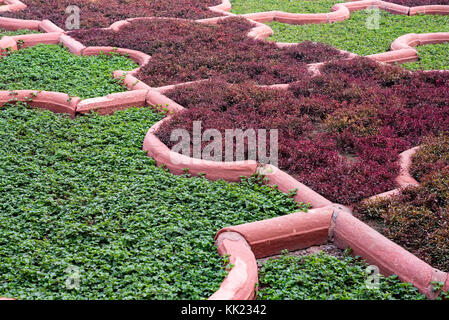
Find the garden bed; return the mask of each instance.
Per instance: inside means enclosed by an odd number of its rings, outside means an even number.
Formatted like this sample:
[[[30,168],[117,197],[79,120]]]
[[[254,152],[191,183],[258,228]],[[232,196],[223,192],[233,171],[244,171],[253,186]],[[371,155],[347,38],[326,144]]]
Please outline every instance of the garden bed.
[[[22,10],[13,12],[0,13],[0,16],[30,20],[42,20],[46,19],[50,20],[62,29],[66,29],[66,21],[69,17],[71,13],[66,13],[66,8],[70,6],[78,6],[80,9],[80,27],[84,29],[97,27],[102,28],[109,27],[112,23],[129,18],[152,16],[181,18],[190,19],[200,19],[218,16],[220,15],[208,9],[208,7],[220,4],[222,0],[167,0],[161,1],[153,0],[149,1],[145,0],[131,0],[127,1],[119,0],[110,0],[106,6],[101,1],[81,0],[50,0],[46,1],[36,0],[21,0],[28,7]]]
[[[175,176],[160,168],[141,149],[141,144],[148,128],[163,116],[148,108],[132,109],[117,112],[111,116],[87,115],[71,120],[66,116],[18,106],[0,108],[0,171],[2,178],[0,182],[0,227],[2,236],[0,240],[0,296],[28,299],[205,299],[217,290],[225,276],[223,261],[214,248],[213,238],[216,231],[225,226],[264,219],[297,211],[298,205],[284,194],[270,187],[262,186],[252,178],[239,183],[212,182],[202,178]],[[71,290],[66,287],[67,267],[79,267],[80,287]]]
[[[448,43],[436,44],[432,44],[421,46],[415,47],[418,52],[419,60],[415,62],[410,62],[401,65],[410,70],[448,70],[449,68],[448,54],[449,50],[449,41]]]
[[[144,19],[134,20],[129,24],[122,26],[118,31],[93,29],[87,30],[71,31],[69,35],[87,46],[107,46],[128,48],[141,51],[153,57],[139,72],[136,77],[150,86],[157,87],[173,84],[216,77],[223,78],[229,82],[236,83],[251,80],[261,84],[289,83],[302,78],[307,75],[307,63],[316,63],[344,57],[347,55],[329,46],[307,42],[285,49],[280,49],[274,44],[252,39],[246,35],[254,25],[245,19],[241,18],[230,17],[213,25],[202,24],[190,21],[167,19]]]
[[[321,75],[292,84],[288,91],[257,87],[247,84],[232,86],[218,82],[205,82],[172,89],[165,94],[188,109],[176,114],[159,128],[156,134],[166,146],[173,147],[178,141],[169,141],[172,129],[183,128],[192,134],[193,121],[201,121],[201,132],[211,128],[218,129],[224,138],[226,129],[239,128],[244,130],[250,128],[279,129],[279,168],[285,170],[306,185],[333,202],[351,204],[373,195],[394,189],[399,167],[397,163],[399,153],[419,144],[424,136],[446,130],[449,126],[448,119],[448,73],[410,73],[396,67],[382,65],[365,58],[328,63],[321,68]],[[226,161],[223,142],[222,161]],[[248,159],[247,146],[244,157]],[[203,142],[202,149],[209,143]],[[413,94],[418,90],[420,95]]]
[[[410,33],[449,32],[449,16],[424,15],[410,16],[392,14],[379,9],[379,30],[373,23],[371,28],[367,28],[367,21],[371,21],[374,15],[373,10],[363,11],[352,12],[350,18],[344,21],[327,24],[319,24],[293,25],[276,22],[269,23],[269,26],[273,29],[274,33],[269,39],[274,41],[293,42],[312,41],[328,44],[339,49],[355,53],[361,55],[369,55],[389,51],[391,43],[400,36]],[[427,68],[433,68],[430,64]]]
[[[0,39],[4,36],[13,36],[27,34],[33,34],[38,33],[40,32],[36,30],[20,29],[13,31],[8,30],[4,30],[0,29]]]
[[[447,129],[445,134],[427,138],[414,156],[411,171],[414,177],[420,182],[419,186],[406,188],[398,195],[386,200],[370,201],[359,206],[356,210],[357,216],[366,221],[375,225],[379,231],[428,263],[444,271],[449,271],[449,153],[449,139]]]
[[[267,300],[345,300],[349,299],[356,300],[420,300],[427,299],[418,290],[408,283],[402,283],[396,276],[384,277],[379,274],[379,288],[368,288],[366,269],[368,265],[364,261],[360,261],[348,255],[344,255],[340,258],[323,252],[310,255],[289,255],[285,254],[275,259],[270,259],[260,265],[258,299]]]
[[[48,45],[40,44],[33,47],[11,52],[0,60],[0,90],[33,90],[62,92],[85,99],[86,98],[100,97],[115,92],[123,92],[127,90],[119,81],[111,76],[114,70],[131,70],[139,67],[133,61],[119,54],[102,54],[95,56],[78,56],[70,53],[68,49],[58,45]]]
[[[265,1],[257,0],[231,0],[232,8],[231,12],[237,14],[245,14],[257,12],[263,12],[277,10],[292,13],[326,13],[331,11],[332,6],[343,1],[339,0],[308,0],[302,1],[280,0],[263,0]]]

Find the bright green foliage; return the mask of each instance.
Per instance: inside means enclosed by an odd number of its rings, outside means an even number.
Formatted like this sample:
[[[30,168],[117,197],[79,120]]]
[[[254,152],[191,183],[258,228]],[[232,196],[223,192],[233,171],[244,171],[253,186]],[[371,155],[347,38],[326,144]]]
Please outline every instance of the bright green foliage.
[[[373,22],[376,10],[363,10],[351,13],[351,18],[340,22],[325,24],[290,25],[277,22],[273,22],[269,24],[272,28],[275,34],[270,38],[272,40],[286,42],[301,42],[307,40],[329,44],[337,48],[355,53],[361,55],[368,55],[388,51],[392,42],[400,36],[409,33],[449,32],[449,16],[427,15],[408,16],[391,14],[382,10],[378,11],[379,17],[379,29],[370,29],[377,25]],[[367,27],[367,20],[369,28]]]
[[[259,273],[260,289],[257,296],[261,299],[272,300],[343,300],[347,299],[382,300],[400,299],[405,300],[418,300],[425,299],[425,296],[421,295],[415,287],[408,283],[403,283],[395,276],[385,278],[380,275],[380,288],[367,288],[366,281],[367,281],[366,264],[348,255],[342,260],[322,252],[314,255],[304,256],[288,256],[284,255],[278,259],[271,259],[263,264]]]
[[[323,13],[330,12],[332,6],[343,1],[339,0],[231,0],[232,8],[231,12],[238,14],[241,14],[257,12],[271,11],[275,10],[293,13]]]
[[[37,30],[21,29],[14,31],[12,31],[0,29],[0,39],[4,36],[12,36],[28,34],[34,34],[39,33],[41,32]]]
[[[131,60],[117,54],[110,55],[102,54],[98,56],[78,56],[70,53],[67,49],[57,45],[39,45],[13,52],[0,60],[0,90],[16,90],[27,89],[63,92],[73,96],[84,98],[100,97],[112,93],[126,91],[125,87],[120,85],[118,80],[112,77],[112,72],[116,70],[131,70],[139,66]]]
[[[441,44],[433,44],[421,46],[416,47],[419,57],[419,61],[407,63],[403,64],[402,66],[408,69],[413,70],[449,70],[449,43],[443,43]]]
[[[261,185],[253,178],[237,183],[213,182],[206,179],[175,176],[160,167],[141,150],[144,137],[149,127],[163,117],[149,108],[135,108],[118,112],[111,116],[87,115],[72,120],[66,116],[22,107],[0,108],[0,296],[16,297],[22,299],[197,299],[206,298],[218,289],[225,275],[222,259],[214,246],[214,236],[219,229],[227,226],[269,218],[295,211],[299,206],[286,195],[268,186]],[[66,282],[70,274],[64,271],[72,265],[80,268],[80,289],[66,289]]]

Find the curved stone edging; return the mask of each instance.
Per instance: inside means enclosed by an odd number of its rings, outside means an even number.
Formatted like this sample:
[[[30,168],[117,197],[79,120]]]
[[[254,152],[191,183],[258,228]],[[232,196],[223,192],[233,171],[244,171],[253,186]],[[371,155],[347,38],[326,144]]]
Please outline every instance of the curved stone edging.
[[[18,0],[5,0],[0,3],[0,12],[17,11],[25,9],[27,7],[25,4]]]
[[[396,184],[400,187],[395,189],[375,195],[361,201],[372,201],[388,199],[399,194],[403,188],[410,186],[419,186],[419,182],[414,179],[411,175],[409,170],[412,163],[412,158],[415,153],[422,147],[418,146],[407,150],[403,152],[399,155],[398,163],[400,168],[399,175],[395,179]]]
[[[429,298],[434,299],[437,295],[432,289],[431,282],[437,281],[444,283],[449,275],[444,272],[432,267],[400,246],[385,237],[358,219],[345,212],[340,212],[335,219],[335,227],[334,232],[335,244],[342,249],[349,247],[353,250],[353,254],[360,256],[369,263],[378,267],[381,273],[388,276],[396,273],[401,281],[410,282]]]
[[[257,262],[249,244],[247,242],[240,234],[233,232],[222,232],[216,239],[216,243],[218,251],[221,256],[229,255],[229,263],[232,264],[232,268],[220,287],[208,300],[250,300],[255,298],[256,288],[258,281],[258,269]]]
[[[443,291],[449,288],[449,274],[432,267],[403,248],[388,239],[337,205],[326,207],[265,220],[221,229],[216,235],[216,239],[220,239],[223,235],[236,233],[242,236],[250,246],[255,259],[279,254],[285,249],[292,251],[326,243],[331,240],[341,249],[351,248],[354,255],[360,256],[369,263],[378,267],[380,272],[387,276],[396,274],[401,281],[412,283],[422,293],[431,299],[437,298],[438,292],[433,291],[432,282],[443,282]],[[232,292],[250,291],[252,287],[255,295],[256,290],[250,281],[238,281],[231,279],[237,275],[229,275],[227,279],[236,285],[232,287]],[[225,298],[232,299],[237,295],[229,293]],[[240,280],[246,275],[242,274]],[[251,258],[247,256],[247,261]]]
[[[380,0],[356,0],[351,2],[339,3],[334,5],[329,13],[317,13],[311,14],[291,13],[280,11],[273,11],[253,13],[238,15],[246,18],[259,24],[249,32],[248,36],[258,39],[265,39],[273,34],[272,28],[262,23],[266,22],[277,21],[282,23],[293,24],[309,24],[330,23],[349,19],[352,12],[369,8],[374,6],[391,13],[412,16],[418,14],[432,14],[449,15],[449,5],[433,5],[413,7],[404,6]],[[433,43],[440,43],[449,41],[449,36],[445,35],[447,33],[429,33],[425,34],[410,34],[399,37],[391,45],[391,51],[369,55],[367,57],[380,62],[389,63],[402,63],[415,61],[419,59],[418,53],[413,47],[416,45],[421,45]],[[289,43],[275,42],[280,47],[295,45],[298,43]],[[224,18],[219,16],[218,18],[204,19],[211,23]],[[402,46],[397,46],[407,39],[414,39]],[[357,56],[355,53],[349,53],[353,56]],[[413,41],[417,42],[415,45]],[[232,9],[225,7],[229,10]]]

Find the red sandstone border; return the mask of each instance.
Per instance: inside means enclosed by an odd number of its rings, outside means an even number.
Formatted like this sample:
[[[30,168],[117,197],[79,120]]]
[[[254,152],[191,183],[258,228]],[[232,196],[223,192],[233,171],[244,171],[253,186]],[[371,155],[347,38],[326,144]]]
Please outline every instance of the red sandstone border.
[[[239,239],[240,243],[234,243],[235,248],[224,252],[230,254],[232,261],[240,260],[239,273],[230,273],[218,291],[210,299],[238,299],[251,298],[256,295],[257,288],[254,283],[254,275],[258,270],[250,267],[255,264],[257,259],[279,254],[285,249],[292,251],[307,248],[314,245],[318,245],[333,241],[338,248],[343,249],[349,247],[353,250],[353,254],[360,256],[370,264],[377,266],[382,274],[387,276],[396,274],[401,281],[412,283],[422,293],[430,299],[435,299],[439,293],[433,291],[432,281],[444,283],[443,290],[449,290],[449,274],[432,267],[382,235],[341,208],[334,205],[304,212],[300,212],[266,220],[224,228],[217,233],[216,238],[219,248],[219,253],[223,255],[221,247],[223,241],[232,235],[234,239]],[[244,250],[249,243],[254,257]],[[234,234],[239,234],[246,242],[242,241]],[[240,246],[240,250],[236,250],[235,246]]]

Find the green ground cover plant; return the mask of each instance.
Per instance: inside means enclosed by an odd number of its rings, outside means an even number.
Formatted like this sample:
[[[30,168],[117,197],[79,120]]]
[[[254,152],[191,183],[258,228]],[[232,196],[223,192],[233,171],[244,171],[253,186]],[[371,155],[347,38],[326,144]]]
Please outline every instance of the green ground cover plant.
[[[409,283],[402,283],[396,276],[384,277],[380,276],[379,282],[380,288],[367,288],[366,284],[367,278],[365,271],[368,265],[364,262],[347,255],[342,259],[320,252],[321,253],[305,256],[290,256],[284,255],[276,259],[271,259],[264,263],[259,271],[259,285],[258,298],[266,300],[344,300],[348,299],[357,300],[422,300],[427,298]]]
[[[223,263],[214,246],[214,236],[219,229],[227,226],[274,217],[302,209],[291,198],[277,190],[262,184],[258,178],[246,179],[240,183],[214,182],[201,177],[177,176],[155,166],[155,161],[142,152],[142,142],[149,127],[163,117],[149,108],[134,108],[117,112],[113,116],[85,115],[72,120],[67,116],[20,106],[0,108],[0,235],[0,296],[28,299],[205,299],[218,289],[226,273]],[[79,274],[79,288],[68,289],[66,285],[75,272]]]
[[[0,39],[4,36],[13,36],[27,34],[35,34],[40,33],[40,32],[36,30],[22,29],[17,30],[13,31],[6,30],[0,29]]]
[[[368,55],[388,51],[392,42],[400,36],[409,33],[449,32],[449,16],[427,15],[408,16],[402,15],[396,15],[380,10],[379,13],[379,29],[371,29],[367,28],[367,20],[373,17],[375,11],[364,10],[353,12],[350,19],[339,22],[327,24],[317,24],[293,25],[276,22],[269,23],[275,34],[268,39],[275,41],[288,42],[300,42],[308,40],[328,44],[340,49],[352,52],[361,55]],[[372,27],[376,24],[368,24]]]
[[[110,55],[102,54],[95,56],[78,56],[70,53],[69,50],[59,45],[48,45],[40,44],[36,46],[11,52],[0,60],[0,90],[19,90],[23,89],[53,91],[66,93],[72,96],[78,96],[82,98],[90,98],[104,96],[111,93],[126,91],[126,87],[122,86],[117,79],[113,79],[112,72],[116,70],[131,70],[139,66],[126,57],[115,54]]]
[[[256,12],[273,11],[275,10],[293,13],[319,13],[330,12],[331,6],[344,1],[338,0],[299,0],[295,1],[289,0],[231,0],[232,8],[231,12],[237,14],[243,14]]]
[[[440,44],[433,44],[421,46],[416,47],[419,56],[419,60],[415,62],[406,63],[401,66],[411,70],[449,70],[449,61],[448,57],[449,47],[449,43],[442,43]]]

